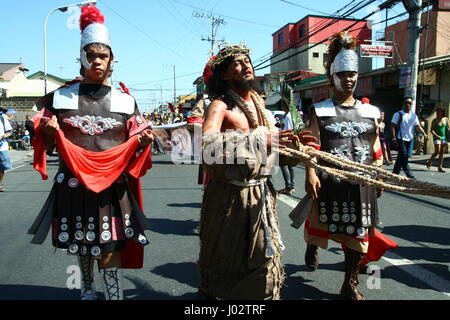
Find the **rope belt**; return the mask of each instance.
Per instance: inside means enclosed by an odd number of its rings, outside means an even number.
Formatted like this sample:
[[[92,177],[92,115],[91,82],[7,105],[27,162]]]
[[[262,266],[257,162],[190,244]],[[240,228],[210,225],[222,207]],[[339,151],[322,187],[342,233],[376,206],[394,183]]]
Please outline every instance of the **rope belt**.
[[[285,250],[277,224],[276,218],[271,199],[269,195],[269,189],[267,185],[268,178],[261,178],[263,179],[244,181],[230,180],[226,182],[235,186],[244,187],[253,187],[257,186],[261,187],[261,193],[263,206],[262,211],[261,217],[263,224],[264,231],[266,244],[266,257],[273,257],[277,253],[277,249],[274,245],[272,241],[271,234],[269,227],[269,222],[272,227],[275,240],[276,240],[280,247],[281,251]]]

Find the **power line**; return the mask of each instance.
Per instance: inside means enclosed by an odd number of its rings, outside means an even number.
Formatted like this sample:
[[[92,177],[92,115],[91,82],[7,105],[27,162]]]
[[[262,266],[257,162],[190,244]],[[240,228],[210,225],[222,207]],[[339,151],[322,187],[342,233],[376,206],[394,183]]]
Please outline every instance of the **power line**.
[[[286,57],[277,61],[271,63],[265,66],[261,67],[258,67],[263,63],[261,63],[257,66],[255,66],[255,70],[260,70],[289,59],[299,54],[307,51],[329,40],[329,38],[326,38],[310,47],[302,50]],[[329,24],[323,28],[314,33],[314,34],[319,32],[325,29],[335,23],[343,19],[341,18]],[[369,17],[377,13],[379,11],[377,10],[374,11],[363,18],[358,20],[365,20]],[[342,31],[346,31],[350,29],[358,23],[361,21],[357,21]],[[366,6],[371,3],[376,1],[377,0],[372,0],[368,3],[363,6]],[[294,46],[295,44],[283,51],[284,52]],[[361,9],[359,9],[350,13],[351,14],[359,10]],[[376,8],[379,9],[379,7]],[[310,34],[309,37],[311,36]],[[297,42],[298,43],[301,41]]]
[[[141,33],[148,38],[163,48],[188,61],[191,63],[195,63],[196,62],[192,61],[185,56],[182,55],[161,43],[159,41],[152,37],[147,33],[143,30],[137,26],[121,15],[108,5],[106,4],[105,0],[101,0],[101,3],[109,9],[123,20]]]
[[[280,0],[280,1],[296,6],[307,10],[310,11],[322,14],[328,15],[328,14],[317,10],[302,6],[295,3],[293,3],[289,1],[284,0]]]
[[[171,77],[170,78],[160,79],[161,80],[156,80],[145,82],[134,84],[130,86],[138,86],[147,84],[152,83],[165,81],[172,80],[175,78]],[[193,72],[195,73],[191,73],[178,76],[175,79],[178,79],[184,77],[195,75],[200,75],[199,72]]]
[[[272,28],[275,28],[276,26],[266,24],[248,20],[230,16],[222,14],[194,6],[191,5],[177,0],[170,0],[172,1],[191,8],[209,13],[215,15],[226,17],[226,18],[243,22],[252,24],[259,25]]]

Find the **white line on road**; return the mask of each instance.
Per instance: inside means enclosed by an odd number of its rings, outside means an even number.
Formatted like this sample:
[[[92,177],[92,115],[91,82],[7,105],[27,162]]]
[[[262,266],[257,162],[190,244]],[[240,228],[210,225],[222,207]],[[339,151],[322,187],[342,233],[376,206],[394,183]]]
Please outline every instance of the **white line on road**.
[[[280,195],[277,195],[277,199],[283,202],[289,206],[293,208],[295,208],[299,202],[298,200],[294,199],[282,194],[278,194]]]
[[[10,172],[25,166],[26,165],[28,164],[26,163],[24,164],[23,164],[19,166],[12,168],[13,169],[6,171],[9,172]]]
[[[449,297],[450,297],[450,282],[442,278],[420,266],[416,265],[415,262],[404,258],[391,251],[387,251],[385,255],[382,259],[406,272],[416,278],[438,291]],[[285,195],[278,195],[276,198],[290,207],[295,208],[299,201],[291,198]]]
[[[399,268],[422,281],[434,289],[450,297],[450,282],[447,281],[422,267],[417,265],[412,261],[404,258],[391,251],[387,251],[382,259]]]

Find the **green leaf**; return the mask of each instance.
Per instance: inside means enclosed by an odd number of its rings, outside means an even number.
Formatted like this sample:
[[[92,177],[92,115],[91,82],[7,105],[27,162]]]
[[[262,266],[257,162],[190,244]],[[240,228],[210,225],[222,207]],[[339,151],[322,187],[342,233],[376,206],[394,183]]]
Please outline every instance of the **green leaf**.
[[[284,102],[288,105],[291,115],[293,126],[293,130],[295,134],[299,134],[302,129],[304,128],[304,124],[295,104],[294,103],[294,97],[292,88],[285,82],[281,82],[280,85],[280,94]]]

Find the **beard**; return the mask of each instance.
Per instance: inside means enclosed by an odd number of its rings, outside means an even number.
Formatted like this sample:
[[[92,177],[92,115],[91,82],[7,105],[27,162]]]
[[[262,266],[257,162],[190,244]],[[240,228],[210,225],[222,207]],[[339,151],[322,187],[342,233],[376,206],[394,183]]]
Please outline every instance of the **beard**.
[[[255,79],[248,80],[242,79],[234,81],[233,80],[232,86],[237,89],[241,90],[245,90],[248,91],[253,90],[257,91],[257,83]]]

